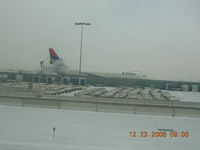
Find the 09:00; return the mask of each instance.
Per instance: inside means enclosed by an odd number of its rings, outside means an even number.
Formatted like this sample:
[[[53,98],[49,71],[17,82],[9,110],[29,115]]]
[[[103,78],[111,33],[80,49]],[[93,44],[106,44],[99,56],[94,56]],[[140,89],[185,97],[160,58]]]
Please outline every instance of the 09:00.
[[[165,132],[160,132],[154,131],[156,132],[152,131],[150,136],[147,131],[142,131],[138,133],[136,132],[129,132],[130,136],[133,137],[145,137],[143,138],[148,137],[167,137],[167,133],[164,131]],[[189,132],[185,131],[181,132],[174,131],[171,131],[169,135],[171,136],[169,137],[189,137]]]

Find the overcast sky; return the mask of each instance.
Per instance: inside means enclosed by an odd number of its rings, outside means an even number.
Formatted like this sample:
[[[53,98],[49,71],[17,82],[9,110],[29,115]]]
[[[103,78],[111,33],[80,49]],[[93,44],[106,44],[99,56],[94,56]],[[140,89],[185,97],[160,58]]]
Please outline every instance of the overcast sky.
[[[185,80],[196,81],[200,81],[200,1],[198,0],[0,0],[0,68],[15,69],[39,69],[39,61],[49,56],[48,52],[48,48],[53,47],[71,69],[78,70],[80,45],[80,26],[74,26],[75,22],[89,22],[93,25],[84,27],[82,70],[86,71],[101,72],[106,72],[141,71],[149,77],[157,79]]]

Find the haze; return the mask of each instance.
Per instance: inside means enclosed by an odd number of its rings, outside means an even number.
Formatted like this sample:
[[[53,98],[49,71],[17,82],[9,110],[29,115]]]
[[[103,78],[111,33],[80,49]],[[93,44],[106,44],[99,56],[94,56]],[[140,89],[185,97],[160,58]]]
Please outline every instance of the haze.
[[[194,81],[200,81],[200,71],[199,67],[200,61],[199,57],[200,55],[200,0],[16,0],[0,0],[0,68],[13,69],[27,69],[25,70],[39,69],[39,62],[48,56],[48,48],[53,47],[71,69],[78,70],[80,45],[80,26],[75,26],[74,22],[89,22],[93,25],[84,27],[82,70],[96,72],[111,72],[120,73],[124,71],[141,71],[150,78],[159,79],[181,80]]]

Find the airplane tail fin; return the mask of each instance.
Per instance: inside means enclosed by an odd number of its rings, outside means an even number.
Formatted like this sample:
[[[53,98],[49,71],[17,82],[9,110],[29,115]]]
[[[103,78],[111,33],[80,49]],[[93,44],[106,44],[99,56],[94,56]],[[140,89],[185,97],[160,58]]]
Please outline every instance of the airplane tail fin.
[[[60,59],[56,52],[55,53],[55,49],[53,48],[49,48],[50,60],[50,64],[54,64],[56,61]]]

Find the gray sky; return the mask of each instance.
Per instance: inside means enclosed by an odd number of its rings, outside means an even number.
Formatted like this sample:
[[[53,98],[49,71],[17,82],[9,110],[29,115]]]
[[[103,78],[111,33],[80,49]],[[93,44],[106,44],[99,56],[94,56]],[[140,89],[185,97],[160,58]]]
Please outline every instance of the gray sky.
[[[106,72],[141,71],[151,78],[162,79],[200,81],[200,71],[199,67],[200,63],[200,0],[16,0],[0,0],[0,68],[25,69],[39,69],[39,61],[48,56],[48,48],[52,47],[56,48],[56,51],[73,70],[78,70],[80,43],[80,26],[75,26],[74,23],[83,21],[92,23],[92,26],[85,26],[84,30],[83,49],[83,61],[82,70],[91,71]]]

